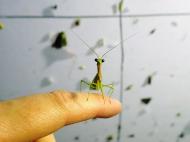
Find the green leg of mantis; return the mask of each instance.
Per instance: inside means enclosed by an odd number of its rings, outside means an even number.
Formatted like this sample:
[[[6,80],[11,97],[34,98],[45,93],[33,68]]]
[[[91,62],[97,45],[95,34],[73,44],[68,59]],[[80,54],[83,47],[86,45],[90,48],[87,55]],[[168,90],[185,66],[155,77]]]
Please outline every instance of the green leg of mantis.
[[[90,83],[86,81],[82,80],[81,79],[80,86],[80,93],[82,90],[82,86],[83,84],[88,86],[89,88],[90,84]],[[89,91],[88,93],[87,100],[88,100],[89,95]]]
[[[112,84],[104,85],[103,83],[103,88],[107,87],[108,88],[109,88],[108,92],[109,98],[110,98],[114,91],[114,88]],[[110,102],[111,104],[111,101]]]
[[[93,86],[98,86],[96,85],[98,84],[89,82],[82,80],[81,79],[80,86],[80,91],[82,91],[82,86],[84,83],[87,87],[91,88],[89,87],[93,87],[96,91],[97,90],[96,87]]]
[[[97,86],[97,84],[88,82],[83,80],[81,80],[80,85],[80,93],[82,90],[82,85],[84,84],[88,87],[90,88],[92,86]],[[88,94],[87,100],[88,102],[89,95],[89,91]]]
[[[104,102],[105,103],[104,93],[103,88],[103,84],[99,82],[100,83],[96,85],[100,86],[98,87],[101,92]]]
[[[105,87],[109,88],[108,93],[108,94],[110,98],[113,93],[114,89],[114,88],[112,84],[104,85],[103,83],[103,88],[107,88]]]
[[[82,85],[84,84],[88,86],[90,86],[90,83],[86,81],[82,80],[80,82],[80,93],[82,90]]]
[[[114,88],[112,84],[105,85],[100,82],[94,83],[89,82],[82,80],[81,79],[80,86],[80,92],[82,90],[82,86],[83,84],[89,87],[89,88],[93,88],[93,89],[98,91],[99,89],[101,92],[102,96],[104,100],[104,104],[105,103],[104,92],[103,88],[109,88],[108,93],[108,94],[110,98],[114,90]],[[88,94],[87,101],[89,97],[89,91]]]

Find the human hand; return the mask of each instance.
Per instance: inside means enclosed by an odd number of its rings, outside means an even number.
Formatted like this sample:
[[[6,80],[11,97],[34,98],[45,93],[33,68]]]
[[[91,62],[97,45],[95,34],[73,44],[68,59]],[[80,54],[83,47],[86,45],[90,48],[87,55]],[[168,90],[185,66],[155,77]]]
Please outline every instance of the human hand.
[[[78,122],[87,120],[93,118],[106,118],[111,117],[117,114],[121,111],[121,105],[119,101],[110,98],[105,96],[105,103],[101,95],[93,94],[89,94],[89,98],[87,102],[88,93],[77,93],[67,92],[59,90],[60,91],[54,91],[49,93],[39,94],[17,98],[18,99],[9,100],[0,102],[0,140],[3,142],[32,142],[30,141],[39,142],[55,142],[55,139],[52,133],[64,126]]]

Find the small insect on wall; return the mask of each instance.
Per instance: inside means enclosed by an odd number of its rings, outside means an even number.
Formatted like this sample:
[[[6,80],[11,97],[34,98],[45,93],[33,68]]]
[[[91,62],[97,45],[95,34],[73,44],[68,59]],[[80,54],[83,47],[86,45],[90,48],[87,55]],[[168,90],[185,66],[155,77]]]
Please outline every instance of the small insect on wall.
[[[190,127],[189,98],[189,86],[190,82],[189,75],[190,69],[187,63],[190,57],[189,42],[188,38],[190,29],[189,5],[189,1],[185,0],[162,1],[158,0],[148,2],[144,0],[138,1],[112,0],[106,1],[98,0],[94,1],[84,0],[77,1],[71,0],[58,0],[54,1],[46,0],[37,1],[37,0],[30,1],[20,0],[16,4],[9,0],[0,0],[0,63],[1,67],[0,78],[0,89],[1,91],[0,100],[8,99],[29,94],[40,92],[46,92],[57,89],[62,89],[74,91],[95,91],[99,91],[101,95],[107,95],[120,100],[123,106],[123,110],[120,115],[109,119],[95,119],[64,127],[55,134],[58,142],[121,142],[130,141],[137,142],[141,141],[150,142],[180,142],[189,141]]]

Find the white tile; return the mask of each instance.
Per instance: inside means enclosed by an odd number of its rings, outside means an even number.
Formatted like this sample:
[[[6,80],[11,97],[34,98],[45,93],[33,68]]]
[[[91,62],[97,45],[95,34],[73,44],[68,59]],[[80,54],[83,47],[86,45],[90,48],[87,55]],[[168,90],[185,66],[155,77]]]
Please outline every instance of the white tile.
[[[105,1],[99,0],[94,1],[86,0],[59,0],[51,1],[43,0],[39,1],[35,0],[32,1],[18,0],[14,2],[10,0],[1,0],[0,3],[0,11],[1,15],[18,16],[24,15],[27,16],[72,16],[103,15],[115,15],[113,12],[113,6],[115,5],[117,6],[120,1],[118,0],[103,0]],[[130,0],[126,1],[124,0],[124,7],[128,10],[123,14],[148,14],[169,13],[188,13],[190,12],[189,7],[190,2],[187,0],[153,0],[155,1],[149,0]],[[53,9],[53,8],[56,4],[57,5],[57,9]]]
[[[186,0],[154,0],[127,0],[125,4],[126,4],[129,10],[128,14],[147,14],[164,13],[183,13],[187,12],[188,13],[190,12],[189,7],[190,1]]]
[[[1,15],[23,15],[30,16],[28,15],[45,16],[64,15],[64,16],[69,15],[69,16],[74,15],[74,16],[79,15],[111,15],[113,14],[112,7],[114,4],[118,4],[119,0],[103,0],[105,1],[99,0],[94,1],[86,0],[57,0],[51,1],[43,0],[39,1],[37,0],[29,1],[21,0],[17,0],[17,2],[13,2],[12,0],[1,0],[0,3],[0,11]],[[57,9],[53,9],[54,6],[57,5]]]
[[[190,59],[190,55],[188,35],[190,30],[189,26],[190,22],[190,17],[154,17],[152,18],[139,18],[137,23],[133,25],[134,18],[123,18],[123,29],[124,39],[134,33],[138,33],[134,37],[124,43],[125,55],[124,85],[133,84],[134,88],[130,91],[124,92],[124,106],[128,106],[129,109],[124,110],[122,122],[124,129],[122,132],[122,141],[130,140],[137,142],[141,140],[148,142],[159,140],[166,141],[175,141],[183,124],[187,122],[190,114],[184,111],[189,107],[187,102],[190,98],[189,93],[189,77],[190,67],[186,65]],[[147,96],[152,97],[152,101],[149,105],[151,112],[140,117],[136,115],[143,107],[140,103],[140,99]],[[142,85],[147,76],[153,74],[151,73],[156,72],[152,80],[152,84],[148,86],[142,87]],[[178,122],[175,114],[179,111],[187,117],[182,117]],[[179,123],[175,128],[171,128],[169,124],[174,121]],[[127,138],[126,133],[133,133],[137,136],[134,138]],[[150,131],[157,131],[153,136],[148,135]],[[150,34],[151,29],[156,29],[154,34]],[[135,126],[129,124],[136,122]],[[153,125],[156,121],[157,126]],[[177,23],[175,25],[171,22]]]

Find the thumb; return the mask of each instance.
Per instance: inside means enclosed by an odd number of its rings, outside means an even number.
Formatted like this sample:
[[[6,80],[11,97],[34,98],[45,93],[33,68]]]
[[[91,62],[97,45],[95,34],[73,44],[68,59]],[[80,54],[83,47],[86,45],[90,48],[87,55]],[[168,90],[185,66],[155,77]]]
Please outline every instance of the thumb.
[[[48,135],[48,134],[52,133],[65,125],[66,125],[82,121],[96,117],[106,118],[118,114],[121,110],[121,104],[117,100],[111,99],[108,97],[104,97],[105,103],[101,95],[95,94],[89,94],[89,98],[87,102],[88,93],[76,93],[61,91],[54,91],[49,93],[39,94],[23,97],[17,99],[6,101],[0,103],[0,139],[4,141],[24,142],[29,141],[35,140]]]

